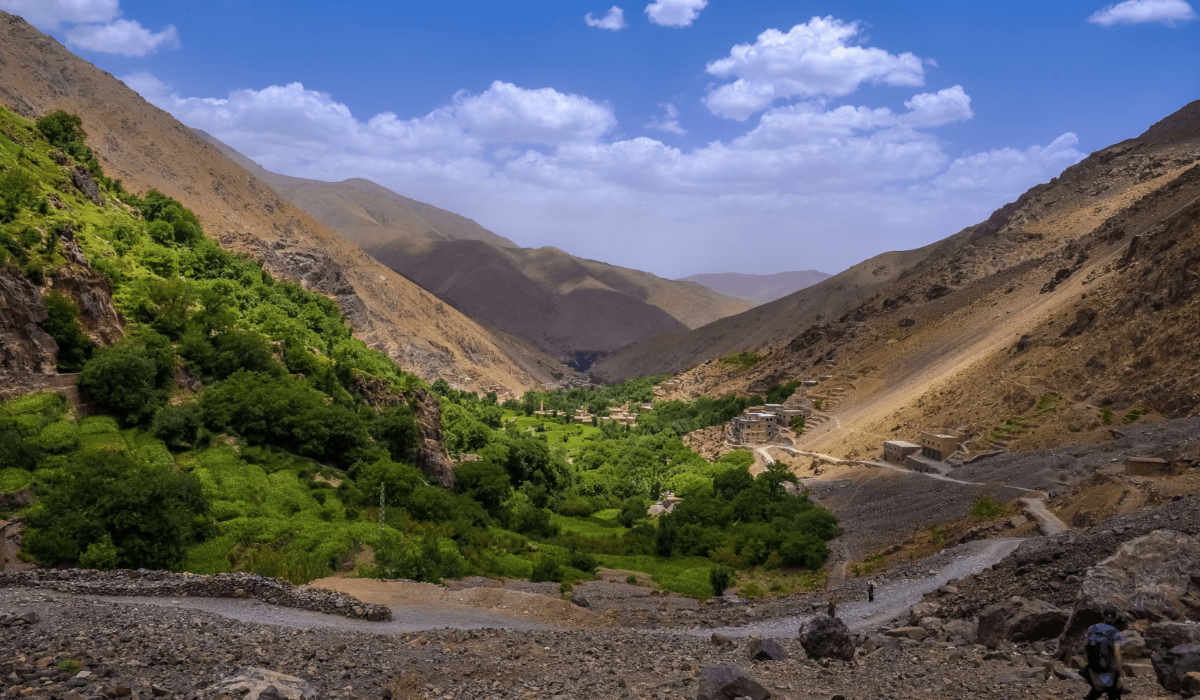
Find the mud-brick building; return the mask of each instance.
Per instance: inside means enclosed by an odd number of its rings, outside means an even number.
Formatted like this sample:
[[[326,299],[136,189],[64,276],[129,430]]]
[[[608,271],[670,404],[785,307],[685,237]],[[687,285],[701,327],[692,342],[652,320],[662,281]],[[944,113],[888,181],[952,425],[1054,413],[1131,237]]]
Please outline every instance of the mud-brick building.
[[[960,432],[940,427],[935,427],[922,432],[918,437],[918,441],[923,456],[934,460],[943,461],[949,458],[952,454],[960,449],[960,445],[965,435]]]
[[[895,440],[884,442],[884,458],[886,461],[898,464],[904,464],[908,455],[920,452],[923,448],[919,445],[905,441]]]
[[[1184,473],[1184,465],[1180,463],[1172,463],[1166,459],[1152,456],[1130,456],[1125,461],[1125,474],[1135,476],[1177,476]]]

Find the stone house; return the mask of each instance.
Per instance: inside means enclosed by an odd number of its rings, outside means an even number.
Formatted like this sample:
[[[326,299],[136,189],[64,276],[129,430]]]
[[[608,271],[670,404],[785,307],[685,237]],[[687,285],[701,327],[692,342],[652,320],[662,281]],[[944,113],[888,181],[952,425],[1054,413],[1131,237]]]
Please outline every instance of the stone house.
[[[963,433],[945,428],[937,427],[922,431],[918,437],[918,442],[921,448],[922,455],[928,458],[940,461],[946,461],[952,454],[960,449],[960,444],[965,436]]]
[[[886,461],[898,464],[904,464],[908,455],[920,452],[923,448],[919,445],[905,441],[895,440],[884,442],[884,459]]]

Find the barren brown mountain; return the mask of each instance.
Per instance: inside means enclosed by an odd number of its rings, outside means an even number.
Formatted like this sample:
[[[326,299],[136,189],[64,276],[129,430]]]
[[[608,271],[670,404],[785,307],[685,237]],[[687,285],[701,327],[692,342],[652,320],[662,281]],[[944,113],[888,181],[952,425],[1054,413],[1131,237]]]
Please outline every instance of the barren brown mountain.
[[[659,332],[696,328],[752,307],[754,302],[726,295],[691,281],[671,281],[652,274],[579,258],[553,247],[526,249],[466,218],[395,193],[370,181],[357,179],[329,183],[273,174],[213,137],[200,131],[201,136],[306,212],[390,267],[470,316],[518,335],[580,370],[586,370],[596,360]]]
[[[1005,447],[1041,447],[1088,441],[1147,411],[1169,417],[1186,416],[1200,407],[1200,308],[1200,164],[1200,101],[1194,102],[1132,139],[1098,151],[1047,184],[1036,186],[984,222],[924,249],[882,255],[799,293],[691,332],[653,338],[617,354],[598,369],[612,378],[684,369],[681,394],[759,391],[776,381],[833,375],[815,392],[838,395],[830,419],[800,437],[797,447],[845,457],[877,453],[884,439],[914,439],[921,428],[944,426],[966,432],[973,452]],[[712,359],[751,348],[765,357],[745,372]]]
[[[262,260],[270,272],[337,299],[360,338],[388,353],[405,368],[429,380],[439,376],[463,388],[501,387],[515,393],[557,381],[570,371],[546,355],[501,333],[493,333],[375,260],[278,195],[274,190],[165,112],[149,104],[121,82],[73,54],[17,16],[0,12],[0,101],[31,118],[59,108],[80,116],[89,135],[88,141],[108,174],[123,179],[126,188],[139,193],[154,188],[182,201],[199,216],[207,232],[229,250],[247,252]]]

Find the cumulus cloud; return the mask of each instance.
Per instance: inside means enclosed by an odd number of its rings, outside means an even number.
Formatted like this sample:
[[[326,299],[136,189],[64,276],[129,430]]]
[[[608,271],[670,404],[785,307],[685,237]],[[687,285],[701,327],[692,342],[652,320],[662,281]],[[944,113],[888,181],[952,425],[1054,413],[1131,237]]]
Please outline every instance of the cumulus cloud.
[[[590,27],[614,31],[619,31],[627,26],[624,17],[624,11],[619,7],[614,5],[608,10],[606,14],[599,18],[594,17],[591,12],[585,16],[585,23]]]
[[[660,26],[673,27],[686,27],[691,25],[707,5],[707,0],[658,0],[646,6],[645,12],[652,23]]]
[[[161,47],[179,47],[179,42],[176,28],[171,25],[166,26],[161,32],[155,33],[145,28],[135,20],[118,19],[106,24],[80,24],[67,31],[66,38],[69,45],[98,52],[118,54],[133,57],[138,57],[154,53]]]
[[[666,103],[662,105],[665,111],[663,118],[654,120],[647,124],[648,128],[678,135],[684,135],[688,133],[680,124],[678,119],[679,113],[677,107],[671,103]]]
[[[902,111],[850,105],[831,107],[816,99],[768,109],[751,128],[734,138],[685,149],[649,137],[612,137],[619,126],[610,107],[584,96],[496,82],[479,94],[461,92],[422,116],[403,118],[389,112],[362,119],[332,96],[294,84],[233,92],[222,98],[181,97],[150,76],[136,73],[124,80],[188,125],[206,130],[274,172],[323,180],[366,177],[403,194],[467,215],[527,246],[558,245],[576,254],[677,277],[705,268],[763,272],[761,252],[728,244],[740,231],[758,231],[774,252],[769,270],[814,267],[835,271],[882,250],[919,246],[984,218],[997,207],[1081,157],[1070,134],[1049,145],[950,156],[943,141],[925,130],[971,117],[970,99],[961,86],[912,95]],[[677,134],[679,111],[665,102],[663,116],[649,127]]]
[[[1118,4],[1106,6],[1089,17],[1089,22],[1107,27],[1117,24],[1134,24],[1156,22],[1172,25],[1196,19],[1197,15],[1189,3],[1184,0],[1127,0]]]
[[[0,9],[20,16],[37,28],[44,31],[57,31],[65,24],[90,23],[106,23],[120,16],[119,0],[0,0]]]
[[[726,57],[707,64],[707,72],[719,78],[737,78],[734,82],[716,87],[703,100],[713,114],[727,118],[742,120],[770,106],[776,99],[797,96],[819,96],[841,97],[854,92],[863,82],[880,83],[895,86],[919,86],[924,84],[923,61],[911,53],[895,55],[879,48],[850,45],[861,32],[857,22],[846,23],[832,17],[813,17],[808,23],[796,25],[787,34],[773,28],[761,33],[754,44],[736,44]]]
[[[149,72],[136,72],[118,78],[131,89],[147,98],[159,98],[167,96],[171,91],[170,86]]]
[[[179,47],[177,28],[171,25],[156,33],[144,27],[137,20],[122,19],[118,0],[0,0],[0,9],[19,15],[43,31],[57,31],[68,25],[75,25],[66,31],[66,43],[72,46],[93,51],[139,57],[154,53],[160,48]]]

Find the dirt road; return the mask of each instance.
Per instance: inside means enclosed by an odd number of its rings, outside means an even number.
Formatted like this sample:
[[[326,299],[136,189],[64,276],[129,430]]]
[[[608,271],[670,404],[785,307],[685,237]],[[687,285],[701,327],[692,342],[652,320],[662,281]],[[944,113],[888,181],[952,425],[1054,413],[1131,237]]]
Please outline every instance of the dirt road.
[[[902,614],[925,595],[945,585],[947,581],[981,572],[1011,554],[1023,540],[1016,538],[971,541],[954,549],[952,561],[925,577],[903,581],[876,589],[876,600],[872,603],[856,601],[838,607],[838,615],[851,630],[868,630],[883,624]],[[680,633],[707,635],[718,632],[730,637],[765,636],[794,636],[799,626],[808,616],[794,616],[758,622],[738,627],[727,627],[698,630],[684,630]]]

